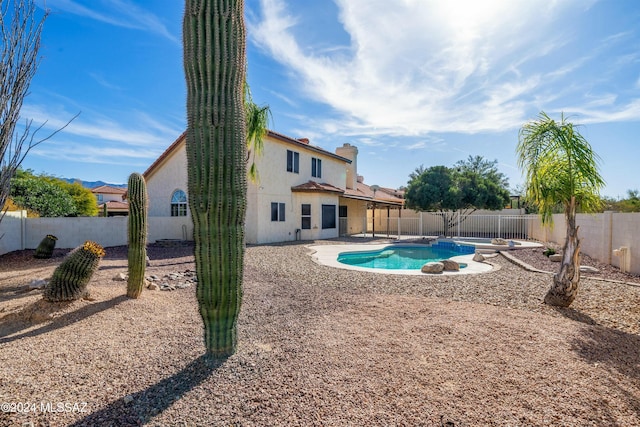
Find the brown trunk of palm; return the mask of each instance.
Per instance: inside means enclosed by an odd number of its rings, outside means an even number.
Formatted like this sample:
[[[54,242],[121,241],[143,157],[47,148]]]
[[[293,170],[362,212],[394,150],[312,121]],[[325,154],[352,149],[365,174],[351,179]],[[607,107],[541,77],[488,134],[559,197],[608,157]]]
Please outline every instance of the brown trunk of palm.
[[[544,303],[555,306],[567,307],[573,302],[577,295],[578,287],[580,276],[580,241],[578,237],[578,231],[579,227],[576,224],[576,206],[575,197],[572,197],[566,212],[567,228],[566,237],[563,249],[563,254],[562,261],[559,272],[554,275],[553,285],[544,298]]]

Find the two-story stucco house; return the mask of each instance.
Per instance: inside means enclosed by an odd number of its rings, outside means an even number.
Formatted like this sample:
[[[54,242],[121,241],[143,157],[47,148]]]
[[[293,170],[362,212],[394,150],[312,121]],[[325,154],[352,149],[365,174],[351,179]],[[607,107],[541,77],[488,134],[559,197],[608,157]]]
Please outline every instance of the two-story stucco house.
[[[102,185],[94,188],[90,191],[95,195],[98,205],[99,215],[102,215],[106,206],[107,215],[110,216],[128,215],[128,204],[126,200],[127,189],[105,185]]]
[[[247,193],[247,211],[245,227],[246,243],[267,243],[297,240],[309,240],[333,238],[341,235],[361,233],[366,229],[366,211],[371,205],[401,208],[403,200],[387,191],[372,191],[357,174],[357,147],[345,144],[333,153],[313,145],[306,139],[295,139],[269,130],[264,140],[263,154],[255,159],[259,177],[258,182],[249,182]],[[182,134],[144,173],[149,197],[149,216],[189,216],[187,180],[186,134]]]

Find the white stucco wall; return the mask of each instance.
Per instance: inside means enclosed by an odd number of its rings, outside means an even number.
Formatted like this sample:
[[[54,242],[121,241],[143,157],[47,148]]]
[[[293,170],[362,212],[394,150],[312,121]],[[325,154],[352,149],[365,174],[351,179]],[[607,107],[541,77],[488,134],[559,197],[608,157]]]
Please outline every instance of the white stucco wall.
[[[366,232],[366,224],[365,219],[367,215],[367,202],[361,200],[341,198],[340,201],[340,205],[347,206],[347,223],[345,232],[347,235],[358,234]]]
[[[291,191],[292,187],[306,183],[311,180],[332,185],[344,190],[346,186],[346,162],[326,153],[316,152],[310,147],[280,140],[267,135],[264,142],[263,154],[255,159],[259,177],[257,183],[248,182],[247,201],[247,210],[245,226],[245,241],[251,244],[291,241],[296,239],[296,230],[301,228],[301,203]],[[149,216],[170,216],[171,197],[176,188],[187,192],[187,164],[185,143],[181,143],[166,160],[147,177],[147,188],[149,196]],[[334,204],[338,213],[338,194],[319,192],[317,193],[304,193],[301,200],[312,205],[312,217],[320,218],[321,204]],[[338,227],[334,230],[322,230],[320,221],[317,229],[306,230],[297,237],[305,239],[318,239],[338,236]],[[271,203],[284,203],[286,208],[285,221],[271,221]],[[287,172],[287,149],[299,153],[299,173]],[[312,177],[312,158],[320,159],[322,163],[322,173],[320,178]]]
[[[123,195],[119,194],[107,193],[95,194],[95,195],[98,203],[102,203],[112,201],[122,202],[123,200]],[[102,200],[99,200],[99,196],[102,196]]]
[[[24,248],[26,231],[25,227],[27,215],[27,211],[22,210],[22,211],[7,211],[0,222],[0,255],[5,253],[23,249]],[[0,211],[0,216],[3,214]]]
[[[338,195],[324,192],[304,193],[300,192],[292,193],[291,188],[311,181],[330,184],[344,190],[346,186],[346,162],[322,153],[318,153],[304,147],[291,144],[268,136],[264,142],[264,154],[255,160],[259,175],[258,183],[249,185],[246,236],[247,243],[269,243],[295,240],[297,237],[304,240],[332,238],[338,236]],[[336,205],[336,228],[323,230],[321,220],[321,204]],[[301,206],[304,202],[312,205],[312,230],[301,230]],[[299,153],[299,173],[287,172],[287,150]],[[285,203],[285,221],[271,221],[271,203]],[[322,159],[322,173],[320,178],[312,177],[312,158]],[[296,236],[296,229],[300,229],[300,234]]]
[[[172,156],[167,159],[151,176],[146,177],[147,191],[149,198],[149,205],[148,216],[171,216],[171,198],[174,192],[179,189],[187,193],[187,160],[185,146],[183,142],[179,148],[174,151]]]
[[[114,217],[82,217],[68,218],[64,217],[52,218],[27,218],[26,223],[26,229],[25,248],[35,248],[48,233],[57,236],[56,248],[74,248],[89,240],[96,242],[104,247],[127,245],[127,230],[128,216],[116,216]]]
[[[575,221],[579,227],[578,234],[581,241],[581,251],[586,254],[602,262],[610,264],[620,268],[627,268],[631,273],[640,274],[640,230],[640,213],[620,213],[607,212],[593,215],[585,214],[578,214]],[[566,222],[563,214],[553,214],[553,227],[542,226],[539,215],[532,223],[531,231],[532,237],[542,241],[548,241],[563,245],[566,234]],[[627,248],[627,254],[626,265],[623,265],[624,260],[620,257],[614,255],[613,251],[622,247]]]

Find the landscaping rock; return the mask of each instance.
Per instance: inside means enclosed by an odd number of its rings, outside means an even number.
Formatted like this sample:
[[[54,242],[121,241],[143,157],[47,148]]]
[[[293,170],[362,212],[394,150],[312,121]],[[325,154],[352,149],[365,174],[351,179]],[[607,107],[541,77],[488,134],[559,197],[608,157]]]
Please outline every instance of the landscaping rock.
[[[491,240],[491,244],[493,245],[497,245],[504,246],[508,245],[508,243],[506,240],[499,238],[495,238]]]
[[[48,279],[33,279],[28,285],[28,290],[26,291],[33,291],[31,290],[41,289],[48,283]]]
[[[548,257],[550,261],[555,262],[561,262],[562,260],[562,254],[559,254],[555,253],[557,254],[552,254]]]
[[[586,273],[597,273],[600,271],[596,268],[591,266],[587,266],[581,265],[580,267],[580,271]]]
[[[123,273],[119,273],[112,279],[115,281],[126,281],[127,279],[127,274]]]
[[[480,253],[476,252],[473,258],[473,261],[478,262],[483,262],[485,261],[485,257]]]
[[[196,272],[188,269],[183,272],[173,272],[165,275],[161,278],[155,275],[146,276],[147,283],[147,288],[152,290],[173,291],[177,289],[184,289],[190,287],[197,282]]]
[[[443,272],[444,268],[444,266],[442,262],[430,262],[423,265],[421,269],[422,273],[433,274],[439,274]]]
[[[442,265],[443,263],[443,270],[446,271],[458,271],[460,270],[460,266],[458,262],[449,259],[441,261]]]

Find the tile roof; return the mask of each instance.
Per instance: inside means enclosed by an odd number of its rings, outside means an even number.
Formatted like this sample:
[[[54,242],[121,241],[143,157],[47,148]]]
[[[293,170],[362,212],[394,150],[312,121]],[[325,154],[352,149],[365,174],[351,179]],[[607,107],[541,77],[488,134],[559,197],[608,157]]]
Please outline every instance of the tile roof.
[[[370,186],[367,185],[362,182],[357,182],[357,189],[349,189],[345,190],[344,197],[349,198],[372,201],[387,204],[401,206],[404,204],[404,200],[391,193],[397,191],[395,190],[380,187],[375,193],[375,198],[374,193]]]
[[[108,185],[101,185],[90,190],[94,193],[107,194],[115,194],[124,195],[128,192],[126,188],[113,187]]]
[[[128,203],[124,202],[114,201],[107,201],[106,203],[108,211],[109,210],[127,210],[130,208],[129,207]],[[99,209],[103,209],[104,203],[99,205]]]
[[[340,194],[344,193],[344,190],[329,184],[325,183],[320,183],[313,181],[307,181],[309,182],[290,188],[294,192],[327,192],[340,193]]]
[[[166,159],[181,145],[183,145],[186,141],[186,130],[151,164],[143,174],[146,180],[155,172],[164,161]]]
[[[295,139],[271,130],[267,130],[267,136],[296,146],[300,148],[316,152],[335,159],[343,161],[346,163],[351,163],[351,160],[343,157],[314,145],[309,144],[309,140],[306,138]],[[155,160],[143,174],[146,179],[154,173],[167,158],[171,156],[174,151],[186,143],[186,136],[187,132],[185,131]]]

